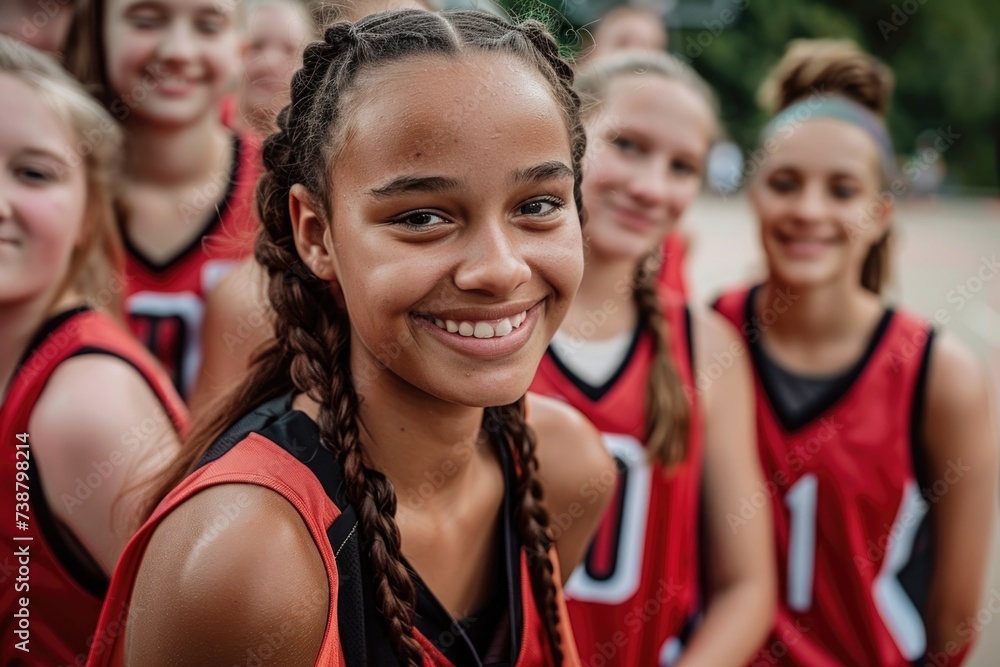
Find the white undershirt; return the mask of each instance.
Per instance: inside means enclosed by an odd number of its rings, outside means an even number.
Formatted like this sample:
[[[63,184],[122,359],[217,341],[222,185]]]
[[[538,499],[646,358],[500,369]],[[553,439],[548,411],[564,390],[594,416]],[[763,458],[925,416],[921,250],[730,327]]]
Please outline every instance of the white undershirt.
[[[635,332],[628,330],[611,338],[600,340],[588,340],[559,331],[555,335],[552,342],[553,351],[561,362],[583,381],[594,387],[601,387],[609,380],[621,366],[629,351]]]

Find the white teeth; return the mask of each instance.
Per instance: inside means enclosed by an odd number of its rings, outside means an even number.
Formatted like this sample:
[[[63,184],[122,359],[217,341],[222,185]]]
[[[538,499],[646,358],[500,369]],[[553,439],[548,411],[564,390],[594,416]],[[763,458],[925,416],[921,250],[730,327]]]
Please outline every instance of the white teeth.
[[[494,327],[485,322],[476,322],[474,329],[474,336],[478,338],[492,338],[494,335]]]
[[[516,315],[510,316],[497,321],[488,322],[484,321],[467,321],[445,320],[441,318],[429,317],[428,319],[438,327],[452,333],[456,333],[464,337],[489,338],[506,336],[523,324],[527,317],[526,310]]]

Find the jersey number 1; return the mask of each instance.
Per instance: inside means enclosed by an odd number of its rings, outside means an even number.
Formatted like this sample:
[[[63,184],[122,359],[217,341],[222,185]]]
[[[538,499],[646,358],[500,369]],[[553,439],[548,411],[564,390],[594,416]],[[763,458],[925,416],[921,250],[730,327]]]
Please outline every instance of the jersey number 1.
[[[918,660],[926,650],[926,633],[921,616],[897,577],[910,558],[921,521],[927,509],[914,482],[910,481],[905,487],[902,500],[890,532],[882,568],[872,584],[872,596],[881,617],[903,656],[909,660]],[[784,503],[789,512],[789,535],[787,573],[787,605],[795,611],[806,612],[812,605],[816,541],[816,514],[819,483],[817,476],[810,473],[801,477],[786,493]]]

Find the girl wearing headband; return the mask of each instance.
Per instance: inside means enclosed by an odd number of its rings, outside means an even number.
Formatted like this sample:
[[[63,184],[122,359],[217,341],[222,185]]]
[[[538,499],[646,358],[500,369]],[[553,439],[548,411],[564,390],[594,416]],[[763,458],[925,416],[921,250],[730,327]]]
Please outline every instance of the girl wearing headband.
[[[977,359],[954,338],[938,333],[915,314],[886,305],[881,295],[888,278],[895,180],[893,151],[882,119],[893,83],[889,69],[847,41],[795,41],[764,86],[764,95],[780,111],[762,133],[759,169],[749,186],[769,270],[763,284],[726,293],[715,306],[742,331],[756,375],[758,445],[776,530],[780,612],[772,637],[751,665],[850,666],[960,665],[978,629],[973,621],[984,585],[997,490],[996,430],[992,422],[987,377]],[[732,508],[734,526],[756,521],[752,512]]]

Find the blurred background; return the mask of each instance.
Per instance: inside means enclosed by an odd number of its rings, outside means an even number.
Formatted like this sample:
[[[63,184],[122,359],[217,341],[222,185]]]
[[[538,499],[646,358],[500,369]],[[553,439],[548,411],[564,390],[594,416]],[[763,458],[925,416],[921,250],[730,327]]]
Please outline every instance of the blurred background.
[[[864,49],[886,62],[896,74],[896,89],[888,121],[901,165],[917,176],[910,184],[912,193],[938,192],[955,195],[997,196],[997,164],[1000,159],[1000,1],[982,0],[660,0],[652,2],[633,2],[632,6],[650,9],[660,16],[668,33],[667,50],[690,63],[716,90],[722,102],[723,118],[732,139],[746,151],[751,149],[766,116],[755,102],[756,88],[793,38],[853,38]],[[587,47],[590,27],[612,8],[626,4],[609,0],[500,0],[499,4],[519,17],[536,16],[559,28],[568,51]],[[950,130],[954,141],[943,151],[934,148],[937,132]]]

